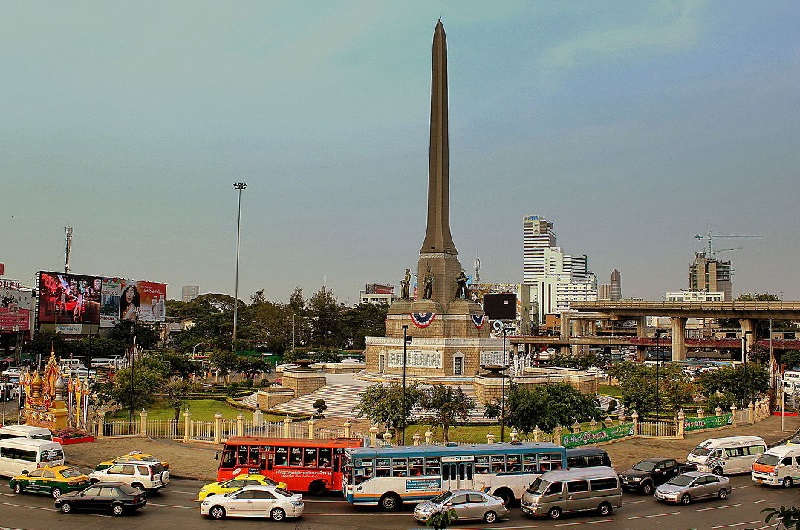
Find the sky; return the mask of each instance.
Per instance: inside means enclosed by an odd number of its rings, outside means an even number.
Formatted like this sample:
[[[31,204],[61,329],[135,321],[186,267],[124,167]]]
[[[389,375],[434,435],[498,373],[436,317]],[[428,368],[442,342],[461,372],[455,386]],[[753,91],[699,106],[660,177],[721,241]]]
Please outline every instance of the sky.
[[[308,297],[325,285],[341,301],[353,305],[368,282],[399,284],[406,266],[414,271],[425,234],[432,35],[440,16],[448,36],[451,230],[462,266],[471,274],[478,255],[482,282],[522,282],[522,217],[537,214],[554,223],[558,243],[568,254],[586,255],[600,283],[608,283],[613,268],[621,272],[623,296],[660,301],[666,292],[688,288],[688,266],[708,242],[694,236],[715,233],[763,237],[714,239],[720,258],[733,261],[733,293],[773,293],[787,300],[800,300],[800,216],[797,211],[800,183],[800,3],[792,1],[542,2],[394,1],[30,1],[0,0],[0,260],[8,277],[32,286],[37,270],[64,270],[65,226],[73,226],[71,272],[168,283],[168,298],[180,299],[182,285],[199,285],[201,293],[235,293],[238,194],[232,183],[248,183],[241,195],[239,295],[244,301],[261,288],[268,300],[286,302],[296,286]]]

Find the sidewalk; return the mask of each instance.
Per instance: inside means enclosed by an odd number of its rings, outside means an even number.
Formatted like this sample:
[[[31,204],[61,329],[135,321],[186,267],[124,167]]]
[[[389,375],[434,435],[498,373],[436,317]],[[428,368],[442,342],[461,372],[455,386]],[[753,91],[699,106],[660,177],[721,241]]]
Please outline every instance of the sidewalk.
[[[172,477],[187,478],[215,482],[218,462],[215,456],[223,446],[205,443],[186,443],[170,440],[134,437],[118,437],[114,438],[101,438],[94,442],[64,446],[66,460],[70,464],[93,469],[100,462],[137,450],[154,455],[170,463],[170,473]],[[640,459],[653,456],[671,457],[683,462],[690,451],[704,439],[736,435],[755,435],[763,437],[769,446],[777,445],[792,437],[800,428],[800,417],[785,417],[784,422],[785,431],[781,431],[781,417],[773,416],[754,425],[747,425],[689,434],[682,440],[672,440],[649,438],[630,439],[603,445],[602,448],[608,452],[615,468],[619,471],[629,468]]]

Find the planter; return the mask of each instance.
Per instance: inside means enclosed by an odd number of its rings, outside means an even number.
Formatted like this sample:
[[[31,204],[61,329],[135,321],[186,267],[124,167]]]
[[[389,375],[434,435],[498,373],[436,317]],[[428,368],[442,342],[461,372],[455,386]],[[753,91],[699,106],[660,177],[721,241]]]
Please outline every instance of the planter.
[[[68,445],[82,443],[90,442],[94,442],[95,438],[92,436],[87,436],[85,437],[79,437],[67,438],[53,437],[53,441],[60,443],[62,445]]]

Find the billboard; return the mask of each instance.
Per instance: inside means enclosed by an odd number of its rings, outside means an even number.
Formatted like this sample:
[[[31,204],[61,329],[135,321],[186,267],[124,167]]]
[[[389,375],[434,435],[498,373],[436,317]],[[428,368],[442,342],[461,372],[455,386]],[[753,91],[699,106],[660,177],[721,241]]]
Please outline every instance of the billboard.
[[[102,299],[100,311],[100,327],[112,327],[121,321],[160,322],[165,321],[166,293],[166,284],[117,278],[102,278]]]
[[[100,307],[102,279],[96,276],[78,275],[39,271],[38,323],[69,324],[99,324],[100,318]]]

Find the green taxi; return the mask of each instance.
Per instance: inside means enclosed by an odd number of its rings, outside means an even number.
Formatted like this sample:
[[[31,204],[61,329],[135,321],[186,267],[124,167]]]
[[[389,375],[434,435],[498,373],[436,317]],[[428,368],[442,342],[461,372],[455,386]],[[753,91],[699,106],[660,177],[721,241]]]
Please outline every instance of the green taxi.
[[[169,468],[169,462],[163,461],[151,454],[143,453],[140,451],[132,451],[129,453],[110,460],[101,462],[96,466],[95,471],[100,471],[119,463],[124,463],[132,461],[159,462],[167,471]]]
[[[259,474],[248,474],[242,475],[224,481],[211,483],[202,487],[198,495],[198,501],[203,501],[207,496],[216,495],[220,495],[235,491],[245,486],[254,485],[264,485],[275,486],[282,489],[286,489],[286,483],[282,482],[278,482]]]
[[[90,485],[89,477],[81,472],[81,470],[72,466],[60,465],[56,466],[39,468],[28,473],[24,472],[20,475],[13,477],[9,482],[9,486],[15,493],[20,494],[25,492],[38,493],[44,493],[50,495],[54,498],[59,498],[62,493],[81,490]]]

